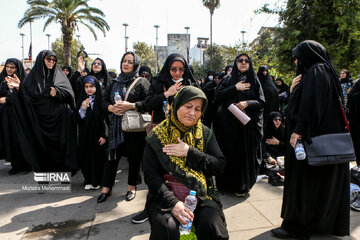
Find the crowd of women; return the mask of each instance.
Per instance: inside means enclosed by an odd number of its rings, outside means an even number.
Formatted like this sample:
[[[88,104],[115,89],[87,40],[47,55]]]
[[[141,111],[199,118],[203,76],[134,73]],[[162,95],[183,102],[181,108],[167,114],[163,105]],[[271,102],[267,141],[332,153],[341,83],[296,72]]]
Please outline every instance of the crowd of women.
[[[126,156],[129,163],[126,202],[136,198],[136,186],[142,182],[141,164],[145,181],[149,189],[144,210],[131,220],[135,223],[141,223],[149,219],[151,226],[150,239],[179,239],[179,224],[186,224],[186,219],[194,220],[195,232],[199,239],[229,239],[218,191],[230,192],[241,198],[248,195],[258,176],[267,166],[279,164],[278,157],[285,156],[285,182],[282,215],[284,219],[281,227],[273,230],[274,236],[283,238],[304,237],[316,233],[329,233],[337,235],[349,235],[349,193],[348,166],[344,164],[320,167],[312,167],[295,159],[293,147],[299,138],[307,140],[324,133],[344,132],[344,123],[337,110],[336,90],[343,91],[347,106],[354,143],[358,144],[360,134],[355,134],[358,120],[359,82],[350,85],[351,80],[347,71],[342,69],[339,81],[324,46],[314,41],[304,41],[294,48],[294,54],[297,75],[289,88],[281,78],[274,80],[266,66],[260,66],[256,73],[250,56],[244,52],[237,55],[233,64],[225,67],[222,73],[209,71],[205,79],[195,79],[191,68],[181,54],[172,54],[168,56],[159,74],[153,77],[149,67],[142,65],[134,52],[126,52],[121,59],[119,76],[108,72],[104,61],[100,58],[95,58],[89,71],[83,59],[79,58],[77,69],[73,74],[71,66],[64,66],[61,70],[57,64],[57,57],[52,51],[46,50],[40,52],[30,73],[26,74],[20,61],[14,58],[8,59],[0,76],[0,92],[1,140],[0,149],[1,157],[11,162],[10,174],[33,170],[37,172],[70,171],[74,173],[80,169],[84,177],[84,190],[94,190],[102,188],[97,203],[104,202],[111,194],[115,181],[119,160]],[[122,130],[122,117],[128,111],[151,114],[152,131],[130,132]],[[174,190],[169,184],[173,180],[180,188],[197,191],[198,203],[195,212],[189,211]],[[245,125],[229,109],[233,106],[250,119]],[[119,95],[122,101],[114,100]]]

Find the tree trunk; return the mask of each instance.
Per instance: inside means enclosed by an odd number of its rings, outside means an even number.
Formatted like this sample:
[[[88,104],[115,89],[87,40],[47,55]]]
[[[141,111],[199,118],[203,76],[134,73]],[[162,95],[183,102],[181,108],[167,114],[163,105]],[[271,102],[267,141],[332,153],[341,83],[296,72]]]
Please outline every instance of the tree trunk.
[[[71,66],[71,52],[72,36],[73,38],[72,33],[65,32],[65,34],[63,30],[63,38],[64,56],[65,64]]]

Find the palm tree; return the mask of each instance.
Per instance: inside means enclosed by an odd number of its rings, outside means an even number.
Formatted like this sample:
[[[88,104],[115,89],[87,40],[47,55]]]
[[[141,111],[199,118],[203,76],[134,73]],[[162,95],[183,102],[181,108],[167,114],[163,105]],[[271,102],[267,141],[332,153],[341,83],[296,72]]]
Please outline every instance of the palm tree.
[[[212,18],[215,8],[221,7],[220,6],[220,0],[202,0],[202,2],[205,7],[209,9],[210,13],[210,45],[211,49],[210,54],[210,66],[212,69],[212,50],[213,52],[212,45]]]
[[[26,11],[23,17],[18,24],[19,29],[27,23],[32,22],[35,20],[44,18],[46,21],[44,25],[43,32],[47,28],[50,23],[60,23],[63,39],[63,43],[65,59],[66,64],[70,65],[71,59],[71,45],[73,36],[75,29],[79,30],[77,25],[80,23],[87,27],[94,35],[95,40],[97,40],[97,36],[93,27],[94,26],[102,32],[105,37],[106,30],[109,31],[110,27],[103,17],[106,15],[99,9],[91,7],[88,4],[89,0],[38,0],[28,0],[27,3],[31,6]]]

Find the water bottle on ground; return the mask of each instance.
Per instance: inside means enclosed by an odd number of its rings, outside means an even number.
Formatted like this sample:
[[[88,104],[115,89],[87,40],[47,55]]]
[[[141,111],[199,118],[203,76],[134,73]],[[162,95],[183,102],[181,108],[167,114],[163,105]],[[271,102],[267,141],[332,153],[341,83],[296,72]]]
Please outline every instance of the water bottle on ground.
[[[306,155],[303,144],[302,143],[301,139],[298,139],[298,140],[295,146],[295,153],[297,160],[304,160],[306,157]]]
[[[115,92],[114,98],[114,102],[118,104],[119,103],[123,100],[122,99],[120,95],[119,96],[119,92]]]
[[[192,190],[191,190],[189,195],[185,198],[185,202],[184,204],[186,208],[193,212],[194,212],[195,209],[197,204],[196,191]],[[187,235],[191,233],[192,223],[192,222],[185,218],[188,223],[188,224],[184,226],[181,223],[179,227],[180,235]]]
[[[163,101],[163,104],[162,109],[165,115],[165,119],[166,118],[168,114],[168,110],[167,101]]]

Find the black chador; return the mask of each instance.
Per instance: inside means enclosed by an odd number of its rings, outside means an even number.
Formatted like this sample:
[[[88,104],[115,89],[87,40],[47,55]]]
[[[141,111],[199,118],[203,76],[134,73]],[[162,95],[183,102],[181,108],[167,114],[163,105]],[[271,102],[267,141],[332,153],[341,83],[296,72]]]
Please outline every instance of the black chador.
[[[35,65],[20,86],[19,92],[14,95],[14,104],[17,126],[18,139],[26,160],[36,171],[72,171],[77,169],[76,146],[76,134],[72,118],[70,107],[74,105],[74,95],[69,81],[65,75],[57,65],[55,53],[45,49],[38,54]],[[48,59],[53,60],[55,59],[55,63],[50,70],[45,63]],[[52,89],[56,90],[55,98],[50,94]]]
[[[3,70],[0,74],[0,98],[4,98],[4,103],[0,104],[0,120],[1,124],[0,131],[0,152],[1,157],[5,157],[6,161],[12,162],[11,163],[12,168],[9,172],[9,174],[14,174],[18,172],[31,170],[31,168],[25,160],[19,144],[16,132],[16,119],[14,114],[13,101],[13,92],[17,90],[13,89],[10,89],[7,84],[5,80],[7,76],[14,78],[14,74],[17,76],[20,81],[24,80],[26,76],[22,63],[17,59],[11,58],[6,61],[5,66]],[[13,74],[9,75],[6,68],[15,68],[15,72]]]
[[[78,153],[80,168],[85,178],[84,185],[89,184],[93,186],[99,186],[101,182],[104,165],[107,158],[107,146],[106,142],[100,142],[102,141],[106,141],[104,112],[102,109],[102,94],[100,84],[94,76],[86,76],[83,80],[83,89],[80,93],[79,99],[77,105],[76,111],[74,114],[74,120],[78,123],[79,155]],[[84,87],[92,86],[96,91],[90,95],[84,90]],[[89,101],[87,109],[83,109],[82,104],[85,100]]]

